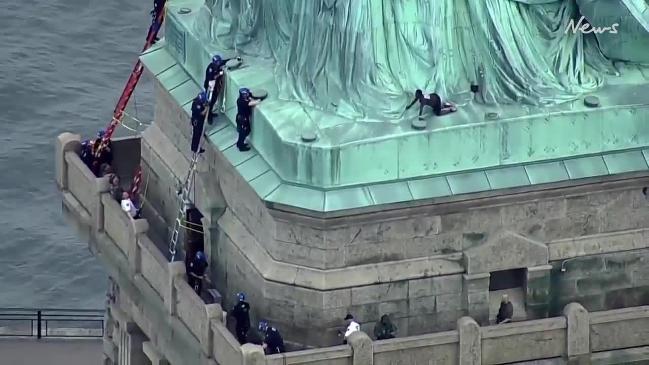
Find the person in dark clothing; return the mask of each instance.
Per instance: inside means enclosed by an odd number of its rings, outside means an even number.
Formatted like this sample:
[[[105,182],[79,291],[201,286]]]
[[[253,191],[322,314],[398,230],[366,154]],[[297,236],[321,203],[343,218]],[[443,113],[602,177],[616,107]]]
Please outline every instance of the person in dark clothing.
[[[227,62],[235,58],[224,59],[219,55],[215,55],[205,71],[204,88],[206,92],[208,91],[210,82],[214,81],[214,87],[209,104],[209,110],[210,114],[208,118],[208,124],[212,124],[213,114],[212,110],[223,88],[223,77],[225,69],[224,69]],[[241,61],[241,57],[236,57],[237,60]]]
[[[245,142],[246,139],[251,131],[251,125],[250,121],[252,113],[252,108],[260,103],[262,100],[253,98],[249,89],[245,88],[239,89],[239,97],[237,101],[238,112],[236,118],[238,137],[237,146],[240,151],[247,151],[251,149]]]
[[[156,22],[160,13],[164,11],[166,0],[154,0],[154,4],[153,8],[150,12],[150,13],[152,17],[152,22],[150,27],[149,32],[158,32],[161,24],[160,24]],[[159,41],[159,37],[156,36],[156,37],[153,42],[155,45],[155,42]]]
[[[395,334],[397,330],[397,328],[391,321],[388,315],[384,314],[381,318],[376,324],[374,328],[374,334],[376,339],[379,340],[395,338]]]
[[[415,93],[415,98],[406,108],[406,110],[410,109],[418,100],[420,104],[419,115],[420,120],[422,118],[423,110],[424,106],[428,106],[432,108],[435,115],[440,116],[448,114],[457,110],[455,106],[451,104],[446,102],[442,102],[441,98],[437,93],[429,94],[424,94],[419,88]]]
[[[198,295],[200,296],[202,291],[202,283],[208,264],[205,255],[202,251],[198,251],[194,256],[193,260],[189,262],[187,273],[188,282]]]
[[[513,307],[512,303],[508,300],[508,295],[504,294],[502,297],[501,303],[496,319],[496,324],[511,322],[513,315]]]
[[[250,319],[249,315],[250,309],[250,305],[245,300],[245,294],[242,292],[237,293],[238,303],[232,308],[231,315],[236,319],[236,335],[238,340],[242,345],[248,342],[247,339],[248,332],[250,328]]]
[[[192,102],[191,111],[192,136],[191,149],[192,153],[203,153],[205,149],[201,148],[199,151],[200,141],[203,134],[204,122],[207,111],[207,92],[200,92],[197,96]]]
[[[93,144],[90,140],[86,140],[82,143],[81,148],[80,157],[82,161],[88,168],[92,168],[92,165],[94,160],[93,151]]]
[[[269,326],[267,321],[260,321],[258,329],[264,336],[262,347],[264,348],[266,354],[269,355],[283,353],[285,352],[284,342],[282,337],[277,329],[271,326]]]

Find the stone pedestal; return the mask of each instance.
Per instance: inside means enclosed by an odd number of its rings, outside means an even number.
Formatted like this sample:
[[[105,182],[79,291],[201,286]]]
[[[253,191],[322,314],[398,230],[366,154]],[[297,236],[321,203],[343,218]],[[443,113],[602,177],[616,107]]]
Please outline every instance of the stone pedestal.
[[[543,265],[541,266],[531,267],[526,270],[526,285],[525,300],[528,319],[532,319],[547,318],[549,313],[550,303],[550,282],[552,265]]]
[[[567,334],[566,339],[567,359],[569,365],[590,365],[591,361],[590,346],[590,320],[589,315],[585,308],[580,303],[570,303],[565,307],[563,312],[567,322]]]
[[[489,322],[489,285],[490,273],[481,273],[483,274],[463,275],[463,297],[467,315],[473,318],[478,324],[487,325]]]
[[[481,365],[482,361],[481,359],[482,351],[480,327],[474,319],[469,317],[463,317],[458,320],[457,324],[459,335],[459,365]]]

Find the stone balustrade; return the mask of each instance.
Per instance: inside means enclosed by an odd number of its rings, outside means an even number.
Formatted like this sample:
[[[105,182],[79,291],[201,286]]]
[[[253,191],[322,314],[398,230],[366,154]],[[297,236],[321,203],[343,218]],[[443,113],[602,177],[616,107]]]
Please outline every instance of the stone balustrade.
[[[125,257],[130,275],[143,278],[158,296],[157,300],[163,303],[168,315],[179,319],[195,338],[206,358],[223,365],[263,365],[297,364],[372,365],[431,363],[450,364],[496,364],[562,357],[589,363],[591,352],[604,351],[649,345],[649,306],[589,313],[579,304],[573,303],[566,306],[562,317],[482,327],[469,317],[459,318],[457,330],[438,333],[372,342],[364,332],[354,334],[346,345],[274,355],[264,356],[261,347],[248,344],[241,347],[225,326],[222,308],[217,304],[205,304],[186,283],[184,264],[177,262],[169,263],[147,235],[149,225],[145,219],[131,220],[107,192],[106,179],[95,178],[77,156],[79,137],[65,132],[57,140],[57,184],[64,194],[64,204],[68,210],[74,210],[94,235],[107,237],[101,244],[114,244]],[[153,352],[150,342],[147,346],[149,352]],[[155,334],[145,333],[150,338],[155,338]]]

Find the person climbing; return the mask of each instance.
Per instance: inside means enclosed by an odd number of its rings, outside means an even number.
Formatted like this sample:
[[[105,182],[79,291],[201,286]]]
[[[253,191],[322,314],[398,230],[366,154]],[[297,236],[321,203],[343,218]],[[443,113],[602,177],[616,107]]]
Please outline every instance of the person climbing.
[[[260,103],[262,99],[257,99],[253,98],[249,89],[245,88],[241,88],[239,91],[239,97],[237,101],[238,112],[236,118],[238,136],[237,147],[242,152],[250,150],[249,144],[244,143],[251,131],[251,125],[250,121],[252,113],[252,108]]]
[[[158,17],[160,13],[164,11],[166,0],[154,0],[154,4],[153,9],[149,12],[152,17],[152,22],[148,33],[157,33],[161,24],[157,24]],[[154,44],[159,41],[159,37],[156,36],[152,43]]]
[[[241,61],[241,57],[239,57],[224,59],[219,55],[214,55],[210,63],[207,67],[205,72],[204,89],[207,93],[209,89],[210,82],[214,82],[214,86],[209,104],[209,110],[210,114],[208,118],[208,124],[212,124],[213,114],[213,108],[223,88],[223,77],[226,63],[232,59],[236,59]]]
[[[511,322],[513,315],[513,304],[510,302],[507,294],[503,294],[502,298],[498,313],[496,319],[496,323],[498,324]]]
[[[200,298],[202,290],[202,284],[205,273],[208,266],[207,260],[205,255],[202,251],[198,251],[190,261],[189,261],[187,273],[188,282]]]
[[[374,328],[374,334],[376,339],[379,340],[395,338],[395,335],[397,331],[397,327],[392,323],[388,315],[384,314],[376,324]]]
[[[452,104],[447,102],[443,102],[440,96],[436,93],[430,94],[424,94],[422,90],[417,89],[415,93],[415,98],[406,108],[406,110],[410,109],[418,100],[420,104],[419,115],[419,119],[423,119],[423,110],[424,106],[428,106],[432,108],[435,115],[438,116],[442,116],[456,111],[458,109]]]
[[[207,111],[207,93],[203,91],[199,93],[192,103],[191,110],[192,139],[191,144],[191,151],[194,153],[203,153],[205,150],[201,147],[199,151],[200,142],[203,132],[205,116]]]
[[[250,309],[250,305],[245,300],[245,295],[242,291],[236,294],[238,301],[233,308],[230,314],[235,318],[236,322],[235,329],[237,338],[241,345],[247,343],[247,335],[250,328],[250,319],[249,315]]]
[[[269,326],[267,321],[263,320],[259,322],[258,330],[264,335],[262,346],[266,354],[269,355],[283,353],[285,352],[284,342],[282,337],[279,332],[275,327]]]

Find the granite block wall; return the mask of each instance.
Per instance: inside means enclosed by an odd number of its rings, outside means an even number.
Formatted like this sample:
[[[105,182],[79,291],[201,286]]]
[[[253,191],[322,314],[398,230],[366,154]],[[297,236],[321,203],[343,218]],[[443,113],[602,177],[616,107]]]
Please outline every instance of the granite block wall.
[[[552,314],[559,313],[562,307],[571,302],[580,302],[588,311],[597,311],[649,304],[649,269],[647,265],[649,261],[649,249],[638,250],[593,256],[578,257],[567,260],[552,263],[553,267],[551,277]],[[562,265],[565,271],[561,271]]]
[[[259,245],[245,247],[265,251],[272,261],[303,267],[327,270],[455,253],[462,253],[485,244],[505,230],[543,245],[556,240],[607,232],[649,227],[648,205],[639,188],[592,188],[533,193],[506,198],[483,199],[479,202],[456,202],[381,212],[341,219],[309,219],[288,213],[279,214],[266,207],[221,152],[209,148],[201,163],[201,175],[209,180],[199,180],[199,186],[215,182],[229,211],[239,224],[236,229],[214,222],[210,228],[211,273],[213,281],[223,296],[223,308],[230,309],[236,292],[245,291],[253,305],[253,321],[263,318],[268,319],[282,330],[287,340],[321,346],[339,343],[336,331],[342,328],[344,315],[349,312],[355,315],[369,334],[382,314],[390,313],[403,336],[456,328],[456,319],[468,313],[478,319],[488,301],[488,291],[482,287],[475,290],[464,287],[478,279],[464,280],[462,274],[444,275],[422,271],[420,279],[395,280],[379,276],[371,285],[324,291],[293,286],[289,277],[283,283],[268,281],[261,274],[265,268],[255,267],[234,237],[248,236]],[[580,300],[589,311],[645,303],[648,280],[640,262],[649,252],[634,251],[630,253],[611,254],[611,258],[584,257],[566,264],[567,271],[561,274],[559,262],[552,262],[552,273],[528,271],[525,289],[529,316],[539,318],[558,313],[567,302]],[[163,88],[157,87],[156,124],[144,133],[142,156],[146,173],[150,176],[147,198],[169,227],[178,209],[176,193],[177,183],[187,171],[189,152],[189,128],[183,128],[188,119]],[[208,194],[199,192],[199,202],[204,211],[215,207]],[[162,222],[159,231],[166,230]],[[606,284],[606,290],[597,289]]]

